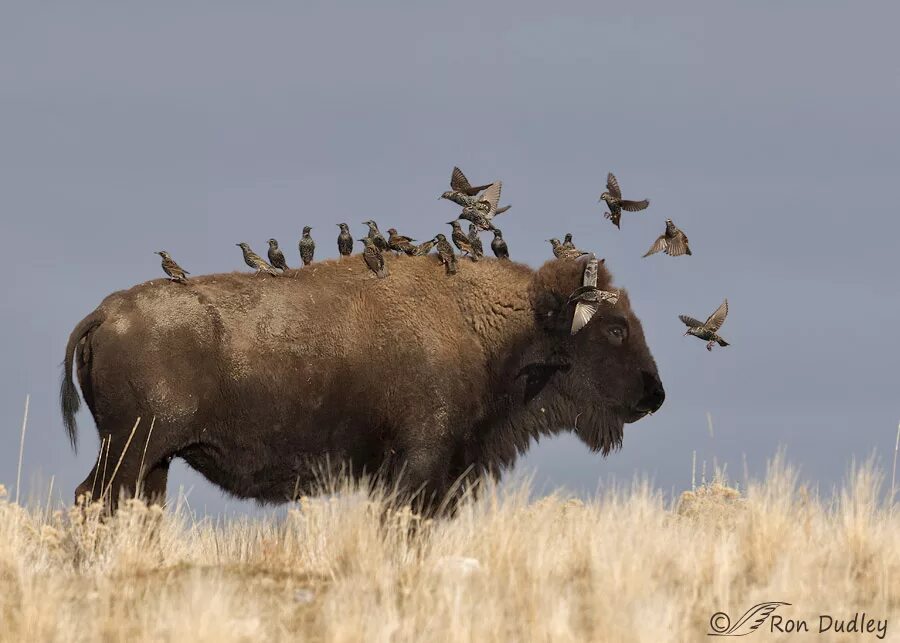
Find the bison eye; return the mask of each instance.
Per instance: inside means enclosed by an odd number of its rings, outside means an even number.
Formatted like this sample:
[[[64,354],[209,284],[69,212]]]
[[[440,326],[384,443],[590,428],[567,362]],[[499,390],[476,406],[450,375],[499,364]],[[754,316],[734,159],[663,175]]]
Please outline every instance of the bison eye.
[[[610,326],[606,331],[610,342],[615,345],[621,345],[627,336],[627,330],[621,326]]]

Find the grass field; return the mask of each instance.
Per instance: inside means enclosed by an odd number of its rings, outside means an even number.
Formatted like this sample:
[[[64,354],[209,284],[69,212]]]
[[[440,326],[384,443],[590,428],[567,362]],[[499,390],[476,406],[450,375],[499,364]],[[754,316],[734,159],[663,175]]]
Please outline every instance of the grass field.
[[[457,518],[417,525],[415,516],[403,510],[384,516],[382,503],[349,490],[337,495],[300,500],[283,519],[194,520],[182,506],[162,509],[131,501],[111,520],[99,520],[99,509],[59,511],[19,506],[5,497],[0,502],[0,641],[256,641],[261,640],[374,641],[689,641],[706,640],[714,612],[727,612],[733,625],[750,606],[767,601],[786,601],[777,614],[809,620],[810,634],[770,634],[770,620],[752,635],[752,640],[875,640],[876,634],[817,634],[819,613],[845,619],[859,612],[888,621],[886,640],[900,639],[900,514],[879,498],[879,477],[872,465],[856,469],[836,494],[823,498],[800,485],[791,469],[776,458],[765,478],[738,491],[719,481],[685,492],[673,507],[646,484],[604,493],[587,503],[557,495],[530,502],[527,486],[487,490],[479,500],[465,504]]]

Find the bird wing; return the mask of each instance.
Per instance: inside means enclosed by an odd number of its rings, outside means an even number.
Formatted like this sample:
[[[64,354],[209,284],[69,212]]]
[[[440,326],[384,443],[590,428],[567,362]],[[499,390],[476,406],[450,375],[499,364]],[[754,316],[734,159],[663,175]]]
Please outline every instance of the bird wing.
[[[487,215],[491,216],[496,213],[497,208],[500,198],[502,184],[501,180],[491,184],[481,195],[478,200],[488,205],[488,210]]]
[[[453,191],[467,193],[471,186],[461,169],[455,166],[451,175],[450,186]]]
[[[689,316],[683,315],[679,315],[679,319],[687,326],[693,328],[702,327],[704,324],[698,320]]]
[[[599,302],[591,302],[579,301],[575,307],[571,329],[571,334],[575,335],[588,324],[593,317],[599,310]]]
[[[670,256],[679,256],[687,254],[691,254],[688,245],[688,239],[683,233],[677,232],[674,236],[668,243],[668,247],[666,251]]]
[[[620,205],[623,210],[631,212],[635,212],[640,211],[646,209],[649,205],[649,200],[645,199],[640,201],[620,200]]]
[[[647,252],[643,257],[647,257],[654,254],[667,249],[668,243],[665,235],[659,236]]]
[[[713,332],[717,332],[723,324],[728,314],[728,303],[726,298],[716,311],[709,317],[704,325],[706,327]]]
[[[610,171],[607,178],[607,190],[617,199],[621,199],[622,194],[620,187],[616,178]]]

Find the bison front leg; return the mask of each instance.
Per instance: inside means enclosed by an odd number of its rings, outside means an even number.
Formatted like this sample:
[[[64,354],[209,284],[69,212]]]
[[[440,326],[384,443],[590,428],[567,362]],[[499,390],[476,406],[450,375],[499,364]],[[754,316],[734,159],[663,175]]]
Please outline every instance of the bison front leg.
[[[445,429],[432,423],[408,427],[399,434],[393,449],[390,486],[396,493],[396,501],[402,504],[410,504],[412,508],[424,517],[431,517],[446,512],[448,495],[452,484],[450,477],[450,464],[454,451],[454,444],[446,438],[450,433]]]

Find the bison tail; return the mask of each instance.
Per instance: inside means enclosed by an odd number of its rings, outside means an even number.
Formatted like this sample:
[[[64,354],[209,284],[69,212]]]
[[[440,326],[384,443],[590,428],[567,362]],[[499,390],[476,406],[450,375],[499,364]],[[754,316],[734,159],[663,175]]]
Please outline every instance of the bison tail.
[[[73,363],[77,351],[81,356],[81,343],[95,327],[101,323],[102,317],[96,311],[80,322],[72,332],[67,344],[60,389],[60,402],[64,425],[73,449],[77,451],[77,425],[75,416],[80,407],[80,398],[73,379]]]

